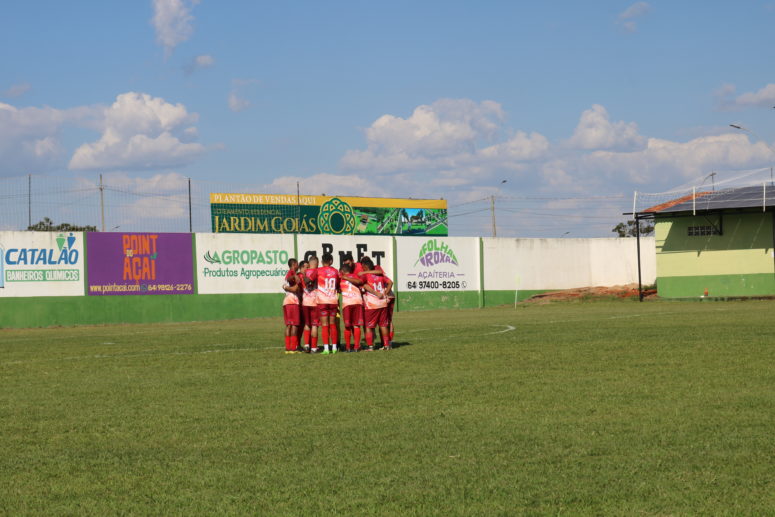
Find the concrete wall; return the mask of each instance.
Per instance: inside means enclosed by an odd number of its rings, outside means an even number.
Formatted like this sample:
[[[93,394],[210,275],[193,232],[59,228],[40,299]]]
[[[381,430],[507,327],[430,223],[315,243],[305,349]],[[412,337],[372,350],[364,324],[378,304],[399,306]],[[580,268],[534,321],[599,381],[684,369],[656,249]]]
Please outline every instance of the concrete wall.
[[[594,286],[608,286],[629,284],[638,282],[636,238],[563,239],[519,239],[483,238],[485,301],[486,306],[513,302],[517,289],[520,300],[544,291]],[[655,241],[653,237],[641,238],[641,260],[642,280],[644,285],[654,284],[656,278]]]
[[[637,261],[635,239],[509,239],[433,237],[296,236],[252,235],[227,236],[192,235],[193,249],[180,262],[193,261],[193,294],[139,293],[132,296],[89,296],[89,275],[81,273],[91,264],[104,263],[106,256],[90,252],[88,245],[81,254],[80,242],[98,234],[65,236],[23,232],[0,232],[0,273],[5,281],[0,287],[0,328],[132,322],[192,321],[280,315],[282,265],[277,258],[314,252],[333,251],[338,260],[339,252],[351,251],[354,255],[367,254],[380,259],[396,283],[398,311],[440,308],[470,308],[514,303],[515,293],[522,300],[535,293],[576,287],[617,285],[637,282]],[[655,280],[654,238],[643,238],[641,253],[644,285]],[[78,268],[79,274],[67,274],[68,290],[63,291],[64,280],[48,270]],[[70,249],[79,251],[73,264],[51,262]],[[29,250],[29,264],[20,264],[20,249],[34,250],[37,257],[48,256],[46,265]],[[32,279],[38,269],[44,269],[44,281]],[[34,273],[19,272],[25,268],[32,269]],[[207,276],[206,270],[220,274]],[[116,260],[123,256],[120,249]]]

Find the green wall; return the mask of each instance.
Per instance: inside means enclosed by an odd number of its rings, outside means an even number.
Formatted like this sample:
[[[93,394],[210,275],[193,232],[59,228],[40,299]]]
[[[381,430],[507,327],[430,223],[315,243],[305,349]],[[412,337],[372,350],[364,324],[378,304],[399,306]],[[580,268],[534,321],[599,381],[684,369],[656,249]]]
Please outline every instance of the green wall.
[[[0,298],[0,328],[25,328],[30,327],[117,323],[143,323],[214,320],[277,316],[281,315],[282,294],[222,294],[218,295],[161,295],[54,297],[16,298]]]
[[[399,310],[404,311],[424,310],[450,308],[452,309],[469,308],[476,308],[480,306],[479,299],[479,291],[450,291],[448,292],[399,292],[397,301]]]
[[[775,295],[775,260],[773,256],[773,214],[757,212],[727,213],[719,215],[666,218],[657,219],[655,227],[657,259],[657,286],[659,296],[667,298],[689,298],[703,296],[706,288],[710,297]],[[688,236],[688,226],[704,226],[709,224],[722,225],[722,235]]]

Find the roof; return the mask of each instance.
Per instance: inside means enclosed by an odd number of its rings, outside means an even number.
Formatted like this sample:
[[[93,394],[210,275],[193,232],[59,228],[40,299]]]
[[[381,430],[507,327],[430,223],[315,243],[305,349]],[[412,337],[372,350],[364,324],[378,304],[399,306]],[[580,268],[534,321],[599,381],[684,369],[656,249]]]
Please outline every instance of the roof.
[[[687,195],[643,210],[639,214],[669,214],[698,211],[718,211],[728,209],[775,207],[775,184],[726,189],[717,191],[705,191]]]

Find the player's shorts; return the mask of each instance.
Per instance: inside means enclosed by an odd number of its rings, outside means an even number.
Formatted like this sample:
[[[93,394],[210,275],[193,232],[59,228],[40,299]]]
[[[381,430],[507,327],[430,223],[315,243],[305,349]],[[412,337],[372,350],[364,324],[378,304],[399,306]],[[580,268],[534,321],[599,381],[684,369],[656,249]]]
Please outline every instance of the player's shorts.
[[[342,312],[343,325],[347,328],[352,327],[360,327],[364,325],[364,313],[363,306],[359,304],[355,305],[348,305],[343,307]]]
[[[303,315],[304,325],[312,327],[315,326],[319,326],[320,324],[319,315],[320,317],[318,306],[314,306],[302,305],[302,309]]]
[[[319,312],[319,317],[335,317],[338,313],[338,304],[319,304],[317,305]]]
[[[387,317],[389,322],[392,322],[395,305],[395,298],[390,298],[388,302],[387,308]]]
[[[367,308],[365,311],[365,319],[367,328],[383,327],[387,327],[389,324],[387,308],[369,309]]]
[[[283,306],[283,312],[285,324],[288,325],[299,326],[301,323],[301,315],[298,304],[288,304]]]

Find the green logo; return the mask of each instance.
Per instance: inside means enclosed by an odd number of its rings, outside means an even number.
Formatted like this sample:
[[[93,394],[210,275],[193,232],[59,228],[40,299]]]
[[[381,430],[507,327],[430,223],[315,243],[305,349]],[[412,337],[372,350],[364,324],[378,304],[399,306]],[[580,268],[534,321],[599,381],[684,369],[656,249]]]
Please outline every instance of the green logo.
[[[321,233],[328,234],[354,234],[356,226],[356,218],[351,206],[339,198],[335,197],[321,205],[318,217],[318,225]]]

